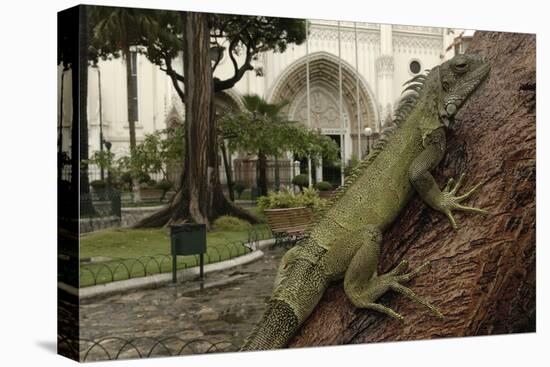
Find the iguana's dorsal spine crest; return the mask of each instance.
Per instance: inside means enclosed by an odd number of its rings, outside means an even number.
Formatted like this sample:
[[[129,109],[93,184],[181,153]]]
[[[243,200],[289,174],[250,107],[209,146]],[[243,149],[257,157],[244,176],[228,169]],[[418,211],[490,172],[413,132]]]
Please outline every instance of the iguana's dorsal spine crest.
[[[376,158],[388,143],[391,137],[400,126],[406,119],[415,106],[425,85],[430,70],[427,70],[423,73],[415,76],[402,85],[407,86],[402,93],[403,96],[394,112],[394,119],[384,128],[380,137],[371,149],[370,153],[365,157],[361,161],[351,172],[345,179],[344,184],[337,189],[332,197],[323,210],[319,211],[315,217],[314,224],[322,217],[324,213],[334,205],[345,193],[349,187],[351,187],[360,175]]]

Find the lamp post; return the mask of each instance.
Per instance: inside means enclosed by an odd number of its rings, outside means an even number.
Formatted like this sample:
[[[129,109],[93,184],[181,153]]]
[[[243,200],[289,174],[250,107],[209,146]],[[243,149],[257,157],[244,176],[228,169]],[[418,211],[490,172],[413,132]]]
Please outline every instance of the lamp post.
[[[367,138],[367,150],[366,154],[367,156],[370,152],[370,137],[373,133],[373,131],[370,127],[366,127],[364,130],[364,133]]]

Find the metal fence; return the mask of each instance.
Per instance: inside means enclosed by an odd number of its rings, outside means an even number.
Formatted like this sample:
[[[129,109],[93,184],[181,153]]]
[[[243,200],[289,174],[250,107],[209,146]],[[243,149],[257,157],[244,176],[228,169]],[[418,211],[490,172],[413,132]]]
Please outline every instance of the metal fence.
[[[220,341],[212,342],[205,339],[198,339],[186,340],[176,336],[169,336],[161,338],[143,337],[138,337],[130,339],[115,336],[102,338],[98,340],[88,339],[82,339],[76,340],[63,335],[58,335],[58,349],[59,353],[73,359],[83,362],[89,361],[112,360],[134,358],[144,358],[200,354],[230,352],[238,351],[239,347],[230,341]]]
[[[266,175],[268,187],[274,188],[277,186],[288,186],[292,184],[292,180],[299,171],[299,166],[300,165],[288,160],[268,160],[266,163]],[[233,182],[242,184],[247,188],[257,188],[258,166],[258,160],[235,159],[233,164],[232,171]],[[221,183],[226,183],[225,174]]]
[[[106,283],[173,271],[172,270],[172,254],[156,254],[158,255],[143,256],[136,258],[127,258],[113,259],[106,262],[83,264],[80,265],[80,288]],[[238,242],[232,242],[221,245],[221,249],[216,247],[209,247],[204,255],[205,263],[214,263],[241,256],[258,249],[261,240],[273,238],[271,232],[266,226],[266,229],[249,231],[247,240]],[[191,255],[180,258],[184,261],[177,264],[177,270],[181,270],[197,266],[199,265],[199,255]]]
[[[121,195],[120,191],[112,189],[107,189],[100,191],[94,191],[85,194],[81,193],[80,196],[80,200],[81,216],[85,218],[95,218],[114,217],[121,218]]]

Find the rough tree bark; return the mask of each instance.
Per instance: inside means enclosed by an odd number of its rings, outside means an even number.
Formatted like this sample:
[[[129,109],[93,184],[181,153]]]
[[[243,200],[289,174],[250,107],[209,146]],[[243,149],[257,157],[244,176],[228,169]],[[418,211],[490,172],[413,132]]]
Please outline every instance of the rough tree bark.
[[[72,69],[73,123],[72,134],[73,142],[79,141],[79,144],[73,144],[72,151],[73,157],[78,156],[80,160],[72,159],[71,176],[72,188],[79,188],[81,196],[80,203],[80,214],[91,214],[96,213],[89,195],[90,190],[87,164],[81,165],[81,161],[87,161],[89,156],[88,139],[88,117],[87,113],[88,89],[88,58],[81,55],[87,55],[87,47],[89,38],[88,12],[86,6],[79,7],[79,36],[78,45],[79,49],[78,68],[73,64]],[[75,128],[78,122],[78,129]]]
[[[210,46],[210,30],[208,22],[208,14],[204,13],[182,12],[184,28],[184,50],[183,54],[185,83],[186,134],[184,167],[180,188],[169,205],[158,212],[136,224],[135,227],[157,227],[183,220],[187,220],[209,225],[211,220],[223,214],[232,214],[256,223],[257,219],[251,214],[244,210],[233,205],[224,195],[219,176],[218,141],[214,101],[215,96],[209,52]]]
[[[261,149],[258,153],[257,172],[257,186],[259,190],[259,195],[267,195],[268,191],[267,178],[267,156]]]
[[[427,260],[432,260],[432,272],[423,274],[410,283],[411,289],[439,307],[447,319],[439,322],[422,307],[401,296],[389,293],[379,300],[406,317],[404,324],[379,314],[355,309],[346,298],[340,283],[329,289],[308,321],[291,342],[291,347],[359,343],[383,341],[428,339],[452,336],[485,335],[535,331],[535,70],[535,35],[477,31],[468,51],[481,54],[493,65],[490,79],[464,107],[457,117],[454,130],[448,136],[448,153],[434,175],[441,186],[449,178],[466,172],[465,189],[483,181],[483,189],[468,203],[490,210],[490,216],[458,214],[459,231],[453,231],[445,217],[431,210],[417,197],[409,204],[385,236],[383,243],[379,273],[386,273],[402,259],[408,259],[413,267]]]

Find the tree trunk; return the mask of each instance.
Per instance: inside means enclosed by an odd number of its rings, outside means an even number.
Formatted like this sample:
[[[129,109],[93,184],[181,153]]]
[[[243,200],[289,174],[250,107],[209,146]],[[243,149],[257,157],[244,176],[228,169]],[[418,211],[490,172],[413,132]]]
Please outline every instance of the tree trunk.
[[[132,56],[128,45],[128,41],[126,40],[123,52],[125,60],[127,88],[127,109],[129,133],[130,153],[131,157],[134,156],[137,143],[136,142],[136,134],[135,117],[137,115],[136,107],[133,102],[133,95],[132,91],[136,88],[136,86],[132,77],[132,62],[131,58]],[[140,193],[139,181],[136,177],[132,177],[132,184],[133,202],[141,202]]]
[[[91,214],[95,212],[90,196],[90,190],[87,164],[81,164],[82,161],[87,161],[89,156],[88,137],[88,122],[87,113],[88,91],[88,45],[89,35],[87,11],[87,7],[83,6],[79,8],[79,54],[78,67],[73,67],[73,80],[72,78],[73,89],[73,134],[79,134],[79,138],[71,140],[74,142],[79,141],[78,154],[80,161],[73,159],[74,164],[72,167],[72,186],[75,188],[79,187],[81,196],[80,203],[80,214]],[[75,120],[78,121],[79,128],[75,129]],[[78,182],[77,175],[79,171],[80,182]],[[74,101],[78,101],[78,108],[74,103]],[[73,154],[77,152],[74,148]]]
[[[267,177],[267,158],[265,154],[260,150],[258,153],[258,159],[257,166],[258,164],[257,179],[257,186],[259,191],[259,195],[262,196],[267,195],[268,190]]]
[[[223,139],[220,139],[220,147],[224,166],[225,170],[227,185],[228,191],[230,198],[230,199],[233,203],[235,199],[234,197],[233,182],[231,168],[229,163],[230,157],[228,157],[227,150],[225,146],[225,143]]]
[[[490,79],[463,108],[457,117],[453,131],[449,132],[447,154],[434,176],[441,186],[448,178],[467,173],[463,190],[483,181],[482,189],[467,203],[490,210],[490,215],[457,214],[460,230],[454,232],[445,216],[436,213],[415,197],[384,236],[379,273],[385,273],[405,258],[414,266],[428,260],[432,260],[432,270],[411,281],[410,286],[415,292],[437,306],[447,318],[443,321],[437,320],[422,307],[401,296],[389,293],[378,300],[405,316],[404,324],[374,312],[355,309],[347,299],[340,283],[329,289],[310,318],[291,342],[291,347],[373,342],[380,341],[411,340],[535,331],[535,108],[535,35],[489,32],[476,32],[468,52],[481,54],[493,65]]]
[[[135,227],[156,227],[183,220],[189,220],[196,223],[205,223],[209,227],[210,221],[223,214],[232,214],[256,223],[257,219],[253,215],[231,203],[224,195],[219,176],[217,133],[214,102],[214,92],[209,47],[210,34],[208,24],[208,14],[188,12],[183,12],[184,36],[184,58],[186,129],[185,156],[181,187],[169,205],[158,212],[136,224]]]

